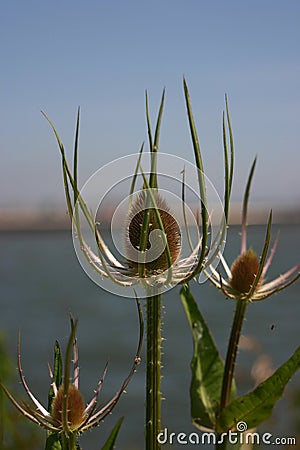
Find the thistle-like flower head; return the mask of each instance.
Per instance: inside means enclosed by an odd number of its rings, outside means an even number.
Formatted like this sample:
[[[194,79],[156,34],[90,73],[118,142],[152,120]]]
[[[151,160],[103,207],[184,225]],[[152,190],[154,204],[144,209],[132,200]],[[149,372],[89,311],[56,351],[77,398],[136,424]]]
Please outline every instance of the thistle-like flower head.
[[[85,403],[82,395],[78,388],[73,384],[69,384],[66,401],[66,410],[67,416],[64,420],[63,412],[65,389],[63,383],[59,388],[54,397],[51,408],[51,413],[55,422],[63,426],[64,421],[66,421],[71,432],[77,430],[86,419]]]
[[[255,301],[262,300],[284,289],[296,281],[300,276],[300,264],[296,265],[275,279],[269,282],[266,281],[266,275],[274,256],[278,242],[278,236],[268,256],[271,232],[272,212],[270,212],[264,245],[260,259],[251,248],[247,249],[247,230],[246,226],[248,201],[251,183],[256,163],[256,158],[251,169],[245,192],[242,216],[241,252],[232,265],[230,269],[222,255],[220,255],[220,259],[226,274],[228,278],[223,278],[219,272],[212,268],[208,275],[212,283],[217,287],[222,290],[227,297],[234,299],[242,298],[249,301]]]
[[[238,292],[242,294],[247,294],[250,290],[254,282],[258,272],[259,266],[259,259],[257,254],[250,248],[245,252],[240,255],[233,263],[231,267],[231,271],[230,284],[233,289]]]
[[[181,232],[178,223],[171,212],[166,201],[156,192],[154,195],[157,211],[152,207],[148,208],[149,214],[149,222],[146,235],[146,244],[145,261],[139,263],[145,265],[145,272],[151,274],[156,274],[161,273],[167,270],[176,263],[181,250]],[[146,211],[147,195],[146,190],[141,190],[129,209],[126,226],[126,249],[128,266],[134,269],[135,273],[138,273],[139,261],[136,260],[136,254],[139,254],[142,237],[143,223]],[[159,214],[166,238],[166,245],[164,245],[164,241],[161,235],[160,223],[157,219],[157,214]],[[169,260],[166,246],[170,254],[170,262]]]

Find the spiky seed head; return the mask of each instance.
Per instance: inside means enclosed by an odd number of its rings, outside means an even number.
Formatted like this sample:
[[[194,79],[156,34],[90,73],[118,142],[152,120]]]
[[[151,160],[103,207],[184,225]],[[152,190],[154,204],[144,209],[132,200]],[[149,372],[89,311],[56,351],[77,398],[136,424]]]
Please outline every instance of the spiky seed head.
[[[67,417],[68,425],[71,430],[76,430],[84,421],[86,417],[84,400],[82,395],[78,389],[70,383],[67,396]],[[65,386],[61,385],[58,390],[57,395],[54,397],[52,405],[52,415],[54,419],[58,424],[62,425],[63,421],[62,417],[63,403],[64,387]]]
[[[256,253],[250,248],[250,249],[240,255],[233,263],[231,269],[231,274],[230,284],[232,288],[241,294],[247,294],[250,290],[252,286],[259,268],[259,259]]]
[[[137,256],[140,246],[143,222],[146,208],[146,202],[147,196],[146,191],[140,191],[131,206],[128,215],[126,229],[126,234],[125,238],[127,259],[129,265],[136,269],[138,265]],[[157,207],[163,226],[170,253],[172,265],[176,262],[181,250],[181,235],[180,228],[176,220],[173,216],[165,200],[156,192],[154,196]],[[147,232],[146,253],[151,249],[151,253],[158,256],[153,259],[149,258],[149,260],[145,259],[145,267],[148,274],[165,272],[169,267],[167,253],[167,249],[161,250],[161,242],[157,239],[151,239],[151,233],[156,230],[160,230],[155,212],[155,208],[150,207],[149,220],[149,224]]]

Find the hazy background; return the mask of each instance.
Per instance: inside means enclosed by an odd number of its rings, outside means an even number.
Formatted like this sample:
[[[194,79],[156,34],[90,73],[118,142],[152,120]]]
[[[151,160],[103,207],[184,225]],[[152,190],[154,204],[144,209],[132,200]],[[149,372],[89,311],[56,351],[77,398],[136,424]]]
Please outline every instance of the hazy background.
[[[8,212],[44,213],[64,207],[60,159],[53,134],[39,110],[44,110],[54,122],[71,157],[77,106],[81,106],[82,113],[80,139],[80,180],[83,184],[95,170],[113,159],[137,151],[146,138],[145,107],[145,89],[149,91],[151,115],[154,123],[162,90],[166,86],[166,104],[161,137],[161,151],[178,155],[193,161],[182,87],[182,75],[188,79],[207,174],[222,194],[223,167],[221,121],[225,92],[229,98],[236,148],[236,168],[233,200],[240,200],[250,165],[256,154],[259,158],[251,199],[261,208],[299,209],[300,177],[299,127],[300,119],[300,4],[296,1],[175,1],[50,1],[13,1],[0,3],[1,70],[0,75],[0,148],[1,154],[0,177],[1,181],[0,204],[2,224]],[[12,221],[2,227],[23,226],[13,215]]]

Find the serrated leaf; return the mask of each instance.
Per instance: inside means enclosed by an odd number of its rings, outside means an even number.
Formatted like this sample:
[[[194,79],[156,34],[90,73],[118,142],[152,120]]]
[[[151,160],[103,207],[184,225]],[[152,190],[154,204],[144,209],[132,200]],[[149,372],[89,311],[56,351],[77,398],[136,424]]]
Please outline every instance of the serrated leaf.
[[[113,450],[117,436],[124,418],[125,417],[121,417],[116,424],[113,429],[107,441],[101,450]]]
[[[216,416],[220,399],[224,369],[224,363],[219,353],[209,329],[187,285],[180,290],[180,298],[189,322],[192,334],[194,347],[193,357],[191,363],[192,377],[190,389],[191,408],[192,420],[194,425],[201,429],[215,429]],[[231,397],[235,398],[235,386],[233,383],[232,393]]]
[[[226,432],[230,429],[234,428],[239,421],[243,421],[247,423],[248,428],[252,428],[257,426],[271,415],[274,405],[281,397],[285,387],[293,375],[300,367],[300,345],[290,359],[277,369],[274,374],[258,386],[255,390],[232,401],[222,412],[218,418],[217,432]]]

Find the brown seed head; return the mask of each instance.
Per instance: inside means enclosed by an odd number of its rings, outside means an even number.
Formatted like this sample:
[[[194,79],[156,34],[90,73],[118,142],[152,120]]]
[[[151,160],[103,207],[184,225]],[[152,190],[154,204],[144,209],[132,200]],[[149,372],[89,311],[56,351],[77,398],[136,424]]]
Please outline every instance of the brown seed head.
[[[241,294],[247,294],[250,290],[255,278],[258,271],[259,265],[259,260],[257,255],[251,248],[238,257],[233,263],[231,269],[231,275],[230,284],[232,288]]]
[[[71,430],[76,430],[84,421],[86,416],[84,411],[85,409],[84,400],[81,393],[79,391],[74,385],[70,384],[67,397],[67,417],[68,425]],[[62,418],[63,400],[64,388],[62,384],[58,390],[57,394],[54,398],[52,406],[52,415],[54,419],[58,424],[62,425],[63,421]]]
[[[147,195],[145,191],[141,191],[132,204],[128,214],[126,230],[126,244],[127,260],[132,267],[137,268],[138,263],[137,256],[140,247],[142,226],[145,213]],[[158,273],[167,270],[169,267],[166,249],[161,249],[162,243],[157,236],[151,239],[151,233],[155,230],[160,230],[154,208],[149,208],[150,212],[149,225],[147,233],[146,252],[151,249],[151,255],[157,255],[156,258],[145,259],[145,265],[147,273]],[[179,226],[176,220],[171,213],[167,204],[157,192],[154,196],[158,211],[160,215],[169,248],[172,264],[177,260],[181,249],[181,235]]]

